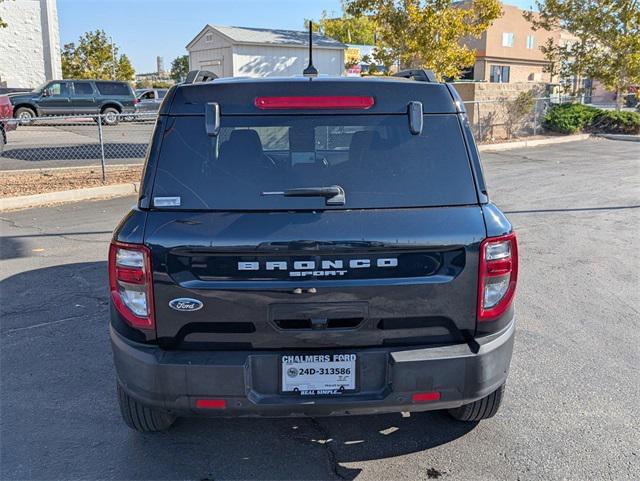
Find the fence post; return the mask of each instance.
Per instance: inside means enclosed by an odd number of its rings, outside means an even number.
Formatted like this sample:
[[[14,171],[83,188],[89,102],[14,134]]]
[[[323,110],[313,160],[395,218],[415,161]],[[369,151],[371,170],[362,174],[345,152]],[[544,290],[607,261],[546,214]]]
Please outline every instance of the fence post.
[[[538,123],[538,105],[539,99],[535,98],[534,109],[534,116],[533,135],[535,136],[537,135]]]
[[[477,136],[480,142],[483,140],[482,133],[481,123],[480,114],[480,103],[478,102],[476,103],[477,109],[476,123],[477,127]]]
[[[102,182],[106,182],[106,173],[105,156],[103,136],[102,116],[99,114],[97,117],[98,130],[101,156]]]

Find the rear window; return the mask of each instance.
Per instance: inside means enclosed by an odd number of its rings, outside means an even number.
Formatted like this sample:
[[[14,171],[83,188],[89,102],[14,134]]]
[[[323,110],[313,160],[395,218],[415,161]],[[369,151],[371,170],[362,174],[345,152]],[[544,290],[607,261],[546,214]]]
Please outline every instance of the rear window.
[[[206,136],[203,116],[177,117],[171,118],[163,140],[153,191],[153,197],[180,197],[179,209],[264,210],[395,208],[477,204],[474,182],[457,116],[449,114],[424,115],[424,126],[422,135],[410,135],[407,115],[277,115],[223,116],[220,133],[217,137]],[[297,188],[334,186],[343,187],[346,199],[344,205],[326,207],[323,197],[289,197],[263,194]]]
[[[109,82],[96,82],[96,86],[101,95],[110,96],[129,96],[133,94],[129,85],[125,83]]]

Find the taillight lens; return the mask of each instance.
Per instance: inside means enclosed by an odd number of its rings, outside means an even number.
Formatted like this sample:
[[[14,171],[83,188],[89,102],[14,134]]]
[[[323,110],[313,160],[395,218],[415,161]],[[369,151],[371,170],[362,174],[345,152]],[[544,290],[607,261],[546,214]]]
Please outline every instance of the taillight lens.
[[[109,278],[111,297],[116,309],[132,327],[140,329],[151,329],[155,328],[151,271],[150,252],[147,246],[112,242],[109,253]]]
[[[477,315],[479,321],[491,321],[501,316],[509,307],[513,300],[516,288],[518,271],[518,259],[517,242],[515,232],[503,236],[487,238],[481,243],[480,250],[479,285]]]
[[[339,110],[344,109],[351,110],[355,109],[366,110],[372,107],[375,102],[373,97],[369,96],[288,96],[284,97],[259,97],[255,99],[254,105],[261,110],[300,109],[308,109],[312,110],[319,109],[335,109]]]

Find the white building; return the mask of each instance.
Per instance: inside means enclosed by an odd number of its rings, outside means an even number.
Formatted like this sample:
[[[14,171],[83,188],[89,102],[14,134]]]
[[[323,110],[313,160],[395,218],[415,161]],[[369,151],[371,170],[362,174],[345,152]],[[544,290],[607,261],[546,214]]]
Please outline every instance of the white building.
[[[9,25],[5,28],[0,28],[0,87],[19,88],[32,88],[49,80],[62,78],[58,20],[56,0],[19,0],[0,2],[0,18]]]
[[[190,69],[205,69],[211,71],[221,77],[239,76],[252,77],[284,76],[301,75],[308,62],[308,32],[298,31],[207,25],[187,46]],[[313,62],[320,74],[341,75],[344,70],[344,53],[346,45],[320,34],[313,34]]]

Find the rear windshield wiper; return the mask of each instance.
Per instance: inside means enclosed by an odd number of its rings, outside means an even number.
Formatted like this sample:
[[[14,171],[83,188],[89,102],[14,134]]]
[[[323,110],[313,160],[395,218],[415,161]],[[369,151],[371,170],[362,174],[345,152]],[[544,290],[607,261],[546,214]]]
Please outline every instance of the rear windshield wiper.
[[[281,191],[274,191],[262,192],[261,195],[281,195],[285,197],[324,197],[326,200],[326,205],[344,205],[346,200],[345,197],[345,191],[341,186],[333,185],[334,186],[320,187],[294,188]]]

